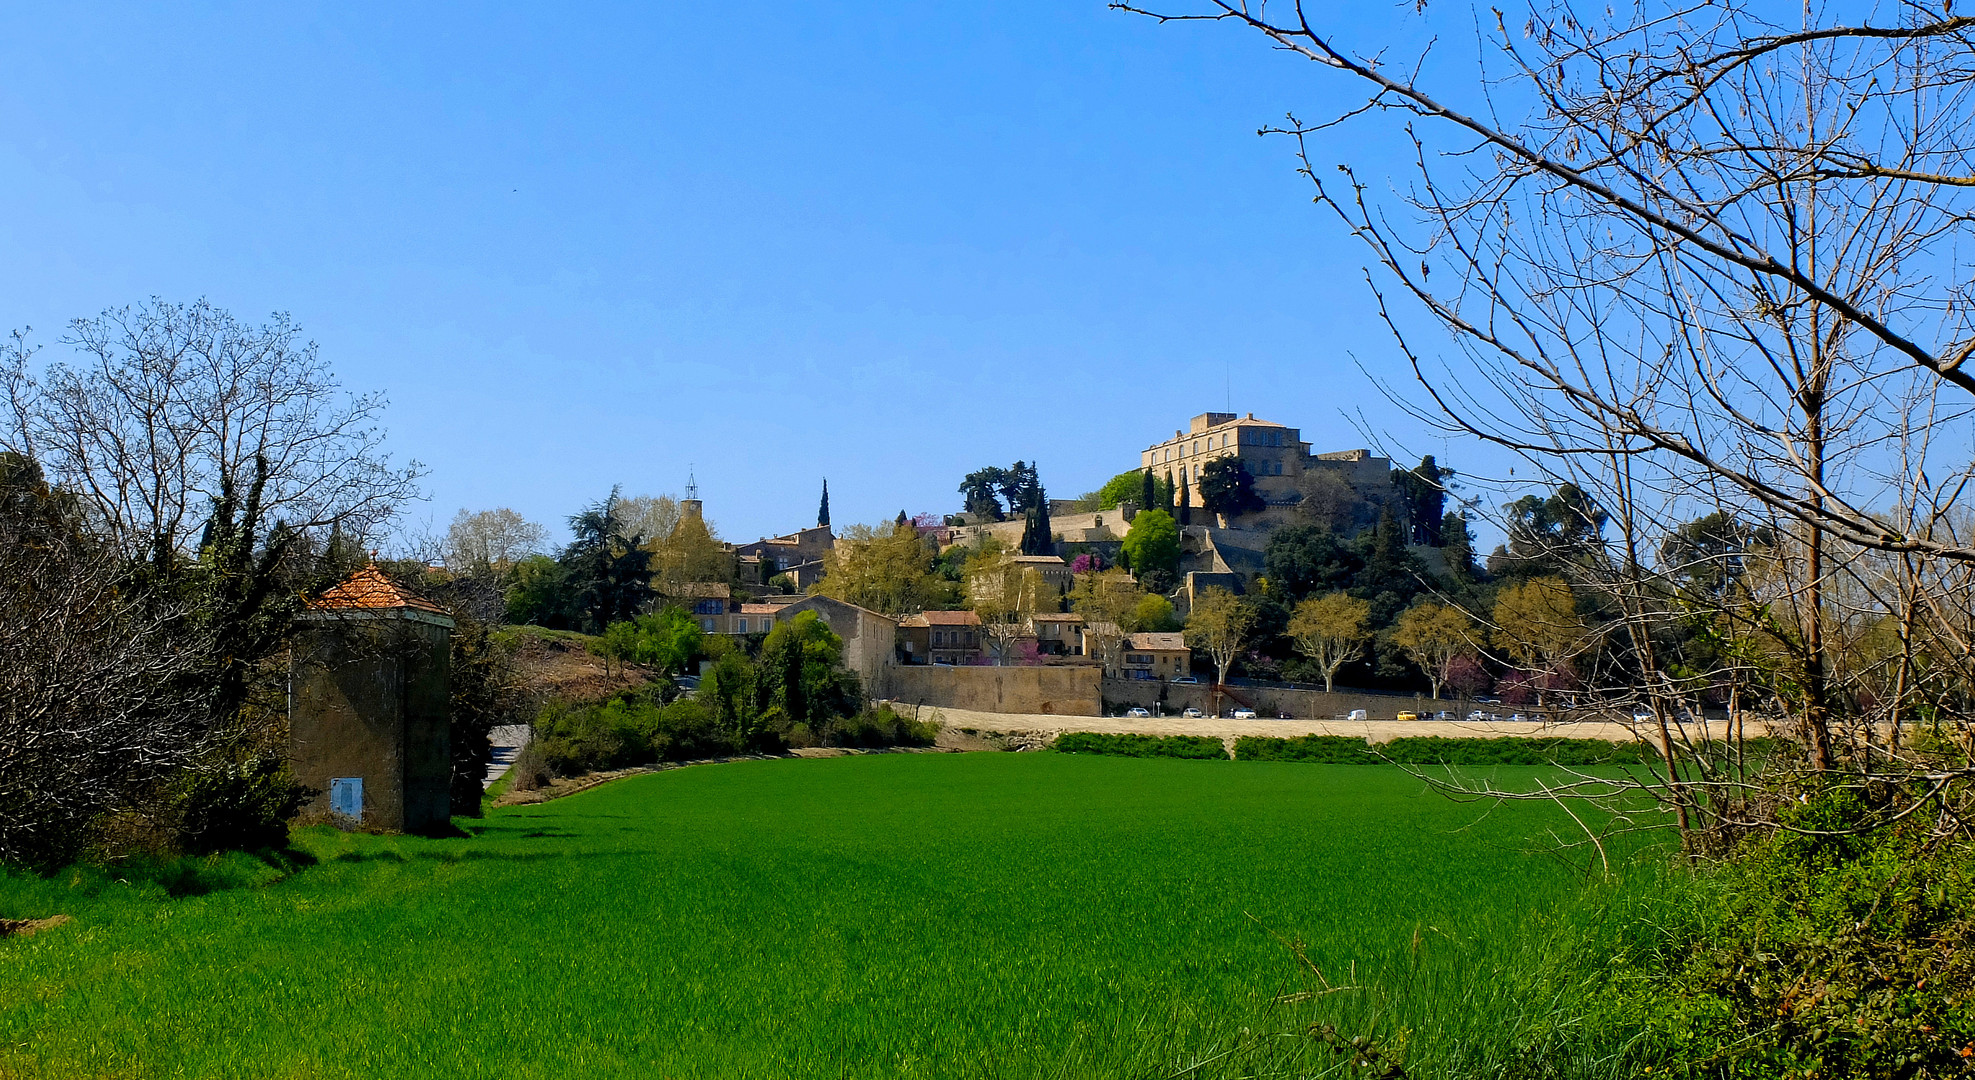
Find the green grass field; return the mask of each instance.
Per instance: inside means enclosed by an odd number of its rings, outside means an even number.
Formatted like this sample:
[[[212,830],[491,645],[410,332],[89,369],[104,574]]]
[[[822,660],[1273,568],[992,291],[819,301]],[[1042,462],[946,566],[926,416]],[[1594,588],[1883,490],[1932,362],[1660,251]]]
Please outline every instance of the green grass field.
[[[1544,951],[1559,947],[1550,914],[1582,904],[1586,879],[1546,838],[1569,821],[1540,803],[1487,809],[1450,803],[1394,768],[1020,754],[870,756],[708,765],[630,779],[551,803],[496,811],[462,838],[433,840],[300,831],[296,843],[320,861],[276,881],[237,855],[209,875],[242,877],[237,886],[172,898],[152,880],[124,883],[77,871],[49,879],[0,876],[0,916],[75,915],[67,928],[0,943],[0,1076],[233,1077],[994,1077],[1223,1075],[1317,1048],[1273,1037],[1318,1017],[1400,1036],[1423,1076],[1477,1031],[1512,1023]],[[1313,985],[1270,932],[1302,941],[1331,984],[1362,987],[1287,1006],[1268,999]]]

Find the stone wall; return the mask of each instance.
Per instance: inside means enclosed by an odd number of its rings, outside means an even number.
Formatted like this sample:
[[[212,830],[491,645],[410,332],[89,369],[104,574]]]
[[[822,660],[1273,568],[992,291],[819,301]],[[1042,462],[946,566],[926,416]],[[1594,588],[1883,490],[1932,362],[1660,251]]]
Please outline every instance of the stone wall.
[[[1021,666],[1009,667],[929,665],[893,667],[888,674],[891,699],[903,704],[934,706],[992,712],[1087,716],[1101,716],[1100,670],[1093,666]]]
[[[1364,709],[1371,720],[1392,720],[1402,710],[1424,714],[1445,710],[1461,719],[1476,706],[1462,701],[1400,695],[1342,692],[1337,693],[1283,688],[1231,686],[1232,696],[1220,701],[1221,712],[1229,712],[1245,701],[1257,709],[1259,716],[1274,717],[1284,714],[1299,720],[1340,719],[1354,710]],[[1104,702],[1112,713],[1123,707],[1139,706],[1173,715],[1193,706],[1212,716],[1215,707],[1213,687],[1205,682],[1193,684],[1106,678],[1101,682]],[[1517,711],[1529,713],[1531,709],[1497,705],[1485,709],[1505,717]]]

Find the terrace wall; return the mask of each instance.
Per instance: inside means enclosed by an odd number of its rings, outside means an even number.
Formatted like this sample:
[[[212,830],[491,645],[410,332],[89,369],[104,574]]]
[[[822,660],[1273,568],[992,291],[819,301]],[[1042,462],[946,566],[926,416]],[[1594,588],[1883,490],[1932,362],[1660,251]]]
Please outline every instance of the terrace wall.
[[[901,703],[1003,713],[1090,716],[1102,716],[1101,670],[1093,666],[893,666],[888,673],[889,698]]]

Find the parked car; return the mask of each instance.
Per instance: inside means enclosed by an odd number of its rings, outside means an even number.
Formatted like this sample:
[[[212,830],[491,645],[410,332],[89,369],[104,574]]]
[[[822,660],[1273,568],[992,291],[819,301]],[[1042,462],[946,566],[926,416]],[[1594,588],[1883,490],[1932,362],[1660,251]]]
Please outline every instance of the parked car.
[[[700,677],[695,675],[682,675],[674,676],[674,682],[683,691],[696,691],[700,683]]]
[[[1234,719],[1255,719],[1257,715],[1256,711],[1251,708],[1242,707],[1235,709],[1232,715]]]
[[[1188,707],[1183,712],[1183,717],[1189,719],[1198,719],[1204,716],[1203,711],[1195,707]]]
[[[1369,718],[1368,711],[1364,709],[1356,709],[1350,711],[1345,718],[1348,721],[1368,721]]]
[[[1447,710],[1442,710],[1433,714],[1431,718],[1440,721],[1453,721],[1457,719],[1457,715],[1453,711]]]
[[[1418,721],[1419,715],[1417,712],[1409,710],[1402,710],[1397,713],[1395,719],[1398,721],[1405,722]]]
[[[1502,704],[1501,699],[1494,697],[1479,697],[1475,699],[1475,704],[1492,705],[1497,705]]]
[[[1178,677],[1171,680],[1174,684],[1197,684],[1199,680],[1194,676],[1190,676]]]
[[[1513,714],[1508,718],[1508,722],[1515,723],[1522,723],[1529,722],[1529,718],[1519,712]]]
[[[1126,711],[1125,716],[1129,718],[1146,718],[1151,715],[1149,711],[1142,707],[1132,707]]]
[[[1478,710],[1468,713],[1467,721],[1475,723],[1497,722],[1500,717],[1496,714]]]

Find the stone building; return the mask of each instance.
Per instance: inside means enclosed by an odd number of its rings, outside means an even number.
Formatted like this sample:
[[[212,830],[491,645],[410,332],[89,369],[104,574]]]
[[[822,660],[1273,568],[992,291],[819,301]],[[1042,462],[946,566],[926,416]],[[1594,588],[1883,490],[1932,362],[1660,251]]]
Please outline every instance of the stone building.
[[[449,655],[454,620],[443,608],[395,584],[373,564],[360,570],[306,606],[291,650],[289,682],[289,763],[295,781],[318,792],[302,812],[302,819],[402,832],[432,831],[450,824]]]
[[[1331,524],[1345,525],[1353,506],[1377,506],[1392,501],[1391,461],[1362,449],[1314,454],[1298,430],[1248,414],[1208,412],[1193,417],[1187,429],[1142,451],[1140,467],[1171,483],[1177,491],[1184,481],[1192,507],[1200,508],[1199,483],[1203,468],[1220,458],[1238,458],[1255,479],[1255,489],[1269,507],[1255,516],[1254,526],[1268,528],[1287,519],[1287,512],[1300,508]]]

